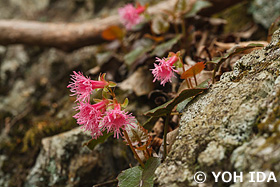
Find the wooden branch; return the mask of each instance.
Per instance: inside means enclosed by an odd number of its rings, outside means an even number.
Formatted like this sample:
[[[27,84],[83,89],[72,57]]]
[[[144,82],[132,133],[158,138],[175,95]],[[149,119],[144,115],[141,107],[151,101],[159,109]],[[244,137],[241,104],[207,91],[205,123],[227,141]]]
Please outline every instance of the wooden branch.
[[[81,23],[46,23],[34,21],[10,20],[0,20],[0,45],[20,44],[35,45],[45,47],[54,47],[60,49],[64,51],[72,51],[79,48],[86,46],[98,44],[105,42],[105,41],[101,36],[101,32],[108,27],[112,25],[119,25],[121,24],[118,16],[114,15],[106,18],[100,19],[96,19],[88,21]],[[169,9],[174,6],[177,0],[168,0],[151,7],[147,10],[149,14],[156,14],[161,13],[165,9]],[[202,11],[203,15],[212,14],[213,12],[213,7],[216,6],[224,8],[224,6],[230,6],[234,3],[242,1],[243,0],[231,0],[225,1],[221,0],[210,0],[211,2],[213,1],[213,6]],[[219,5],[216,4],[218,1]],[[210,9],[211,11],[207,13]],[[225,4],[222,6],[220,5]]]

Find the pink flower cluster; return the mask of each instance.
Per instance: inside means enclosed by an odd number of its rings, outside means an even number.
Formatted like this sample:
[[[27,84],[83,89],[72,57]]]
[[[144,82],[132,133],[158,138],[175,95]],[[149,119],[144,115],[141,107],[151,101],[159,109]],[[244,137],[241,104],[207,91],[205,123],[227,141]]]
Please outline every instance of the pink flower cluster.
[[[127,4],[125,7],[121,8],[118,9],[121,21],[125,26],[127,30],[129,30],[134,26],[138,24],[142,21],[143,18],[139,15],[146,10],[144,6],[139,6],[136,8],[131,4]]]
[[[113,132],[115,137],[119,138],[121,131],[126,129],[128,125],[134,127],[135,121],[136,121],[135,117],[121,109],[121,105],[111,100],[103,98],[104,99],[95,104],[90,104],[90,96],[92,92],[96,89],[102,89],[108,86],[109,84],[102,76],[100,81],[94,81],[89,78],[82,75],[82,73],[76,73],[74,70],[74,74],[71,79],[72,81],[68,86],[70,90],[76,97],[77,106],[73,108],[79,112],[73,116],[77,121],[78,124],[81,125],[84,130],[91,132],[92,138],[96,139],[101,136],[102,136],[104,131],[107,130],[107,133]]]
[[[72,78],[70,79],[74,82],[72,82],[66,87],[69,88],[70,88],[70,90],[73,94],[69,96],[75,96],[76,94],[77,100],[75,101],[89,101],[90,97],[90,95],[93,91],[94,90],[99,88],[103,88],[108,85],[108,82],[103,79],[101,75],[101,81],[95,81],[90,79],[90,78],[83,76],[84,75],[80,72],[76,73],[74,70],[74,75],[71,75]]]
[[[160,85],[161,84],[164,86],[166,82],[171,82],[171,78],[174,77],[174,72],[178,73],[178,71],[173,68],[175,68],[173,65],[174,63],[178,61],[178,57],[174,55],[174,56],[171,57],[166,59],[166,58],[161,59],[157,57],[156,58],[156,62],[159,62],[159,64],[154,63],[155,68],[153,69],[151,69],[154,77],[153,83],[154,82],[157,80],[161,81]]]

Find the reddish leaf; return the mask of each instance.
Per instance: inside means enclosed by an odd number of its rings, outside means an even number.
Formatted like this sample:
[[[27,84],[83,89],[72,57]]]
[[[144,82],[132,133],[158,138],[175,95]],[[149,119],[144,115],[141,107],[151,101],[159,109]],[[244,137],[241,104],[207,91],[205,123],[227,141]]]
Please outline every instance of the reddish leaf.
[[[111,26],[106,29],[102,32],[102,38],[106,40],[109,40],[122,39],[124,35],[124,31],[119,27],[114,25],[112,26]]]
[[[199,62],[197,63],[184,72],[183,73],[181,76],[181,79],[186,79],[194,76],[200,73],[205,67],[205,66],[204,62]]]
[[[149,34],[145,34],[144,37],[147,38],[154,40],[156,42],[160,42],[164,40],[164,37],[160,36],[153,36]]]

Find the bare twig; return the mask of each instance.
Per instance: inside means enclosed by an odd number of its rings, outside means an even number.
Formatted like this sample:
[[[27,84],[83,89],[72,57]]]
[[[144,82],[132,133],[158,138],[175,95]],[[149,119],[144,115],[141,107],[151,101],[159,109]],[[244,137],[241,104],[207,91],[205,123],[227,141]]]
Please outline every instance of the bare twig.
[[[93,185],[93,187],[99,187],[111,185],[116,183],[119,181],[116,179],[112,179],[114,180],[110,180],[99,184]]]

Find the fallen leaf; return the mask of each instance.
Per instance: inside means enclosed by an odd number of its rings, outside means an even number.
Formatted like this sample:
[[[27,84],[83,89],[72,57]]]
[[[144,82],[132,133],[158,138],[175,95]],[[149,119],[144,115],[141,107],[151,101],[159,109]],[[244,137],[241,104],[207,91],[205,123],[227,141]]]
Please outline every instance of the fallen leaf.
[[[162,36],[153,36],[149,34],[145,34],[144,37],[147,38],[154,40],[156,42],[160,42],[164,40],[164,37]]]
[[[124,32],[119,26],[114,25],[112,26],[111,26],[104,30],[101,34],[102,38],[106,40],[110,40],[109,41],[117,39],[121,39],[123,38],[125,33]]]
[[[121,89],[124,90],[133,90],[137,96],[147,95],[148,94],[154,89],[153,78],[151,73],[148,69],[147,67],[140,67],[130,76],[125,80],[119,84],[118,84]]]

